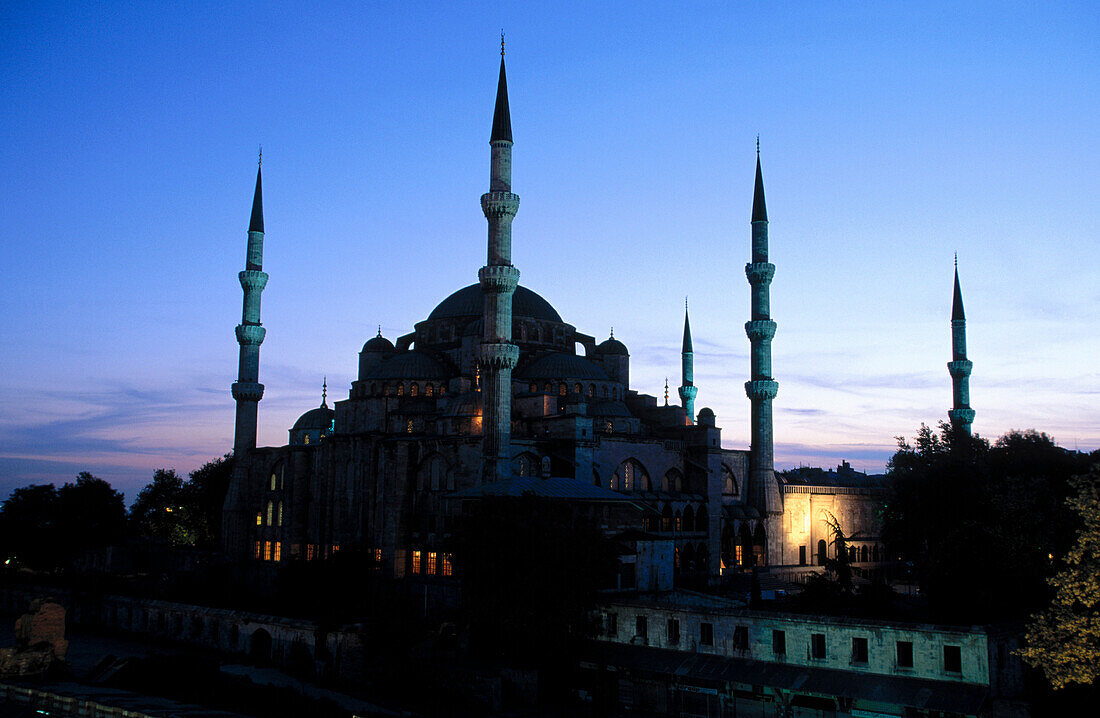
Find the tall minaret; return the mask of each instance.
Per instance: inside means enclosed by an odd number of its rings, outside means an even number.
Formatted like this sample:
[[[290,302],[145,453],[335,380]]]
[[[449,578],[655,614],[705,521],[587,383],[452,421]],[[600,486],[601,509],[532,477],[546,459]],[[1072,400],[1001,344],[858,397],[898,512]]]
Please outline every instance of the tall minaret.
[[[748,281],[751,286],[751,320],[744,326],[751,345],[751,379],[745,385],[746,392],[751,401],[751,443],[749,489],[749,501],[763,513],[780,513],[782,509],[773,463],[773,425],[772,402],[777,393],[778,384],[772,377],[771,342],[776,330],[776,323],[770,319],[770,286],[776,266],[768,261],[768,226],[758,140],[755,185],[751,222],[752,260],[745,268]],[[779,539],[777,535],[768,539]]]
[[[685,317],[682,352],[682,386],[679,387],[678,392],[689,423],[693,423],[695,415],[694,410],[694,402],[698,391],[693,382],[693,352],[688,313],[687,299],[685,297]]]
[[[245,270],[239,273],[239,279],[244,293],[242,323],[236,327],[236,336],[240,346],[238,380],[232,385],[232,395],[237,404],[235,425],[234,454],[239,457],[246,451],[256,447],[258,402],[262,398],[264,386],[258,382],[259,349],[265,337],[265,330],[260,323],[261,294],[268,280],[268,275],[262,271],[262,261],[264,232],[261,173],[263,156],[261,152],[261,163],[258,167],[252,212],[249,227]]]
[[[957,266],[957,253],[955,259],[954,291],[951,323],[952,331],[952,361],[947,364],[952,379],[953,389],[953,407],[948,413],[952,425],[970,434],[975,412],[969,405],[969,376],[972,370],[972,362],[966,358],[966,323]]]
[[[512,139],[504,60],[504,39],[502,33],[500,71],[490,144],[491,148],[490,190],[481,197],[481,205],[488,222],[488,264],[479,270],[479,280],[484,296],[483,323],[483,339],[480,350],[483,413],[482,422],[484,463],[482,477],[485,482],[511,476],[510,424],[511,420],[511,373],[518,360],[519,349],[512,341],[512,299],[520,274],[511,262],[511,225],[519,205],[519,196],[511,192],[511,157]]]

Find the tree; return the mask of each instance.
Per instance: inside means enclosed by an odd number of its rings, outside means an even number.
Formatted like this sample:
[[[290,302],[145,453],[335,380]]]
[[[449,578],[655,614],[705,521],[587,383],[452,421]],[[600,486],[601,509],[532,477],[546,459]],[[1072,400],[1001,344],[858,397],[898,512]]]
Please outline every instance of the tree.
[[[162,541],[174,546],[193,546],[197,540],[186,499],[183,479],[176,474],[174,469],[157,469],[154,473],[153,481],[142,489],[131,507],[130,518],[137,533],[144,537]]]
[[[69,558],[77,558],[85,549],[105,546],[120,542],[126,534],[126,512],[123,494],[115,489],[106,481],[87,472],[80,472],[75,483],[65,483],[58,492],[58,538],[63,549],[62,553]]]
[[[1020,653],[1026,662],[1042,670],[1050,684],[1057,690],[1073,683],[1088,685],[1100,678],[1100,464],[1088,474],[1077,477],[1072,481],[1077,494],[1066,502],[1077,516],[1080,525],[1075,543],[1066,555],[1062,568],[1048,581],[1056,593],[1049,606],[1033,618],[1027,629],[1026,646]]]
[[[571,640],[591,635],[594,630],[590,612],[596,607],[597,590],[613,581],[616,563],[613,544],[590,522],[564,503],[525,495],[519,498],[485,498],[473,504],[463,517],[456,535],[456,568],[462,583],[463,611],[471,633],[471,644],[481,655],[561,667]]]
[[[227,453],[223,457],[212,460],[190,473],[189,480],[184,488],[183,504],[188,510],[188,514],[191,520],[196,542],[199,547],[210,550],[216,549],[220,544],[222,510],[232,470],[232,454]]]
[[[913,445],[899,437],[899,448],[888,465],[890,492],[884,510],[883,536],[891,553],[913,563],[932,612],[941,619],[959,621],[1021,619],[1042,606],[1049,597],[1045,578],[1051,575],[1050,555],[1064,555],[1072,543],[1075,519],[1064,503],[1070,491],[1070,477],[1086,470],[1093,458],[1058,447],[1048,435],[1034,431],[1008,433],[993,444],[941,422],[939,436],[923,424]]]
[[[42,485],[31,485],[15,489],[0,509],[0,548],[3,560],[38,569],[52,569],[58,565],[58,552],[60,547],[56,530],[59,500],[57,491],[52,484]]]

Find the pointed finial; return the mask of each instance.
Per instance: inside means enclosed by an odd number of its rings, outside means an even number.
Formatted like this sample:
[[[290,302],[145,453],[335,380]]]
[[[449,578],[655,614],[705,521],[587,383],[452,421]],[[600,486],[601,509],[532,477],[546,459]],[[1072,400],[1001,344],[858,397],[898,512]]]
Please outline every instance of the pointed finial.
[[[320,408],[327,408],[327,376],[325,376],[323,380],[322,403]]]
[[[502,59],[505,55],[505,34],[503,28],[501,31],[501,53]]]
[[[377,337],[381,338],[381,326],[379,323],[378,328]]]
[[[664,394],[665,406],[668,406],[669,402],[669,383],[667,375],[665,378],[664,390]]]
[[[610,330],[610,338],[613,339],[614,339],[614,332],[613,325]]]
[[[262,143],[259,147],[258,158],[258,166],[262,166]]]
[[[685,295],[685,311],[689,310],[688,309],[688,297],[689,296]]]
[[[758,157],[759,159],[760,153],[760,138],[759,133],[756,137],[756,149]]]
[[[957,250],[954,254],[954,266],[957,271],[958,262],[957,259]]]

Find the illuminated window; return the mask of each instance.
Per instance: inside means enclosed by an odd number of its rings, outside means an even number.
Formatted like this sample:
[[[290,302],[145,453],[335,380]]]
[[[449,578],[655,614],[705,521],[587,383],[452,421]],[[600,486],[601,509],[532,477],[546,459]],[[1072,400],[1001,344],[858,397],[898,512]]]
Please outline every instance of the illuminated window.
[[[310,443],[310,435],[307,433],[303,433],[303,443],[307,445]]]
[[[258,526],[262,526],[263,524],[262,516],[262,512],[258,512],[256,515],[256,525]]]
[[[432,397],[434,393],[434,389],[433,385],[429,383],[425,388],[425,395],[428,397]]]
[[[261,555],[261,542],[257,540],[254,547],[254,559],[260,559]]]
[[[263,560],[270,561],[272,556],[272,541],[264,541],[264,551]]]
[[[595,385],[591,383],[588,387],[587,391],[587,395],[590,399],[595,397]]]
[[[613,427],[612,422],[609,421],[605,423],[605,433],[610,434],[614,433],[613,432]]]
[[[437,557],[437,552],[428,552],[427,557],[427,568],[426,573],[430,575],[435,575],[436,571]]]
[[[573,389],[574,393],[579,394],[583,393],[583,389],[582,384],[578,382],[579,383],[575,383]]]
[[[558,392],[560,396],[566,396],[568,392],[568,386],[564,383],[560,383],[558,388]]]
[[[398,384],[397,387],[397,396],[403,396],[404,394],[404,385],[402,384]]]
[[[420,574],[421,564],[421,551],[417,550],[412,550],[412,564],[411,573],[416,574]]]
[[[680,511],[677,511],[675,515],[674,530],[678,532],[682,530],[682,515]]]
[[[409,434],[413,433],[414,428],[414,424],[412,419],[407,420],[406,429],[406,433],[410,433]]]
[[[273,491],[276,490],[276,484],[277,478],[275,473],[272,473],[270,477],[269,490]]]
[[[315,559],[316,550],[316,546],[313,544],[306,544],[306,560],[311,561]]]
[[[383,395],[386,396],[390,396],[391,394],[392,388],[389,384],[385,384],[383,387]]]
[[[444,396],[446,393],[446,386],[444,385],[440,385],[438,393],[440,397]]]
[[[808,512],[803,515],[803,532],[809,532],[810,528],[810,516]]]
[[[739,544],[735,546],[735,561],[736,565],[743,565],[743,559],[744,561],[743,552],[743,546]]]
[[[378,548],[380,549],[375,549],[374,554],[374,559],[377,563],[382,561],[382,549]]]
[[[274,515],[274,501],[268,501],[266,508],[266,525],[269,526],[273,525]]]
[[[283,526],[283,501],[279,501],[277,508],[277,526]]]
[[[453,562],[452,555],[446,552],[442,557],[442,576],[453,576]]]
[[[414,397],[419,395],[419,385],[415,382],[410,385],[410,396]]]
[[[277,541],[274,543],[273,560],[277,562],[281,561],[281,542]]]
[[[338,545],[332,545],[331,550],[332,554],[335,555],[340,550],[340,546]]]

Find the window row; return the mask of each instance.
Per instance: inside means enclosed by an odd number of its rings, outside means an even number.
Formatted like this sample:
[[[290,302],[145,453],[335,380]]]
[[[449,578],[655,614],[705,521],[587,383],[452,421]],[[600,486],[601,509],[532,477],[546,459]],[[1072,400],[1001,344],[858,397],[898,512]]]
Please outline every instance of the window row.
[[[422,384],[418,382],[398,382],[396,383],[385,383],[380,385],[376,383],[370,383],[370,394],[374,396],[406,396],[415,397],[423,395],[427,397],[446,396],[446,384],[435,384],[427,382]]]
[[[895,645],[894,670],[908,671],[914,668],[913,642],[898,640]],[[867,637],[852,637],[848,658],[851,665],[866,666],[870,661],[869,641]],[[807,661],[826,661],[830,658],[825,633],[812,633],[807,647]],[[944,644],[942,648],[942,671],[949,674],[961,674],[961,646]],[[743,656],[751,652],[748,625],[735,625],[730,644],[732,650]],[[786,630],[772,629],[771,634],[772,657],[777,660],[785,660],[787,653]],[[679,619],[668,617],[665,629],[665,645],[671,647],[679,646],[681,642],[681,628]],[[633,638],[644,644],[649,644],[649,617],[639,613],[635,617]],[[699,646],[715,646],[714,627],[712,622],[700,622],[696,639]],[[618,638],[617,613],[607,613],[604,622],[604,633],[610,637]]]
[[[272,526],[279,527],[283,526],[284,512],[284,501],[277,502],[270,500],[266,502],[266,507],[257,512],[255,519],[255,526]]]
[[[556,387],[556,394],[561,397],[582,395],[590,399],[622,400],[622,388],[617,386],[597,385],[593,383],[585,385],[579,382],[574,382],[571,387],[568,382],[557,382]],[[541,390],[538,382],[530,382],[527,389],[531,393],[540,393],[551,394],[555,393],[555,383],[548,381],[542,384]]]
[[[340,545],[305,544],[303,553],[303,545],[295,543],[288,546],[290,560],[297,560],[303,558],[308,561],[327,559],[336,554],[340,549]],[[283,560],[283,542],[271,540],[255,540],[254,545],[253,558],[258,560],[279,562]]]
[[[439,553],[432,551],[411,550],[410,573],[414,575],[439,575],[447,577],[453,576],[453,558],[451,553]],[[380,558],[380,549],[376,555]]]

